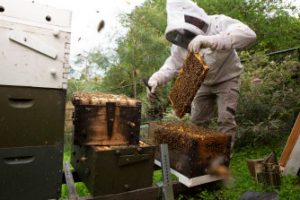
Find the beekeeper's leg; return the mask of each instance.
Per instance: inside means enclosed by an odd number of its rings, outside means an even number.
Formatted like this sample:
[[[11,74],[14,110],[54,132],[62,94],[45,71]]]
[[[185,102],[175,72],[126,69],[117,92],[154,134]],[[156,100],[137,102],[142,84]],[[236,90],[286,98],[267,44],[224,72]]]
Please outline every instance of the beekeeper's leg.
[[[237,125],[235,119],[235,118],[237,107],[239,97],[240,79],[241,78],[234,78],[234,79],[227,81],[216,86],[215,90],[217,95],[218,115],[218,131],[225,133],[231,136],[232,138],[231,146],[231,150],[232,150],[234,145],[236,134],[237,129]]]
[[[208,127],[208,126],[213,115],[214,108],[216,97],[216,95],[211,92],[211,88],[210,86],[202,85],[198,91],[192,103],[191,108],[191,119],[192,123],[197,125],[199,126]]]

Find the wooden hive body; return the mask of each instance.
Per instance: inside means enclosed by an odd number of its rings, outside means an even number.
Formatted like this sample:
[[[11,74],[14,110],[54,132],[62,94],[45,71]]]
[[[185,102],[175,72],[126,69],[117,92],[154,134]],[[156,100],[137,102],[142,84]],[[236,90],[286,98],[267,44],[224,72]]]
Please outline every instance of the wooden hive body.
[[[230,158],[230,149],[231,137],[225,134],[206,129],[190,124],[160,123],[150,123],[150,136],[154,138],[155,144],[169,144],[170,164],[172,168],[190,178],[206,174],[213,162],[218,162],[222,165],[228,166]],[[159,159],[157,154],[157,158]]]
[[[197,92],[205,78],[208,72],[208,66],[204,62],[199,54],[190,53],[187,58],[182,69],[179,73],[174,85],[171,90],[169,95],[169,99],[174,110],[177,116],[181,118],[190,110],[190,106]]]
[[[115,194],[152,186],[155,146],[151,146],[141,143],[136,146],[85,146],[73,145],[72,158],[71,162],[81,179],[86,185],[93,196],[98,196],[102,195]]]
[[[84,145],[136,145],[139,141],[139,132],[141,120],[141,104],[138,100],[131,99],[125,96],[113,95],[98,93],[76,93],[73,98],[73,102],[75,109],[73,118],[74,128],[74,143]]]

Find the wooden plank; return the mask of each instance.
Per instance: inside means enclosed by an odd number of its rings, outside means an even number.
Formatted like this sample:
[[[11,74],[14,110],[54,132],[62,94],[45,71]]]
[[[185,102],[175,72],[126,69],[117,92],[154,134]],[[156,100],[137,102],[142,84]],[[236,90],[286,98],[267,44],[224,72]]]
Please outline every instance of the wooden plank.
[[[76,190],[74,181],[70,167],[70,166],[69,162],[64,162],[64,173],[66,182],[68,189],[68,194],[69,198],[67,199],[72,200],[78,200],[78,197],[76,193]]]
[[[282,154],[279,162],[280,166],[285,167],[288,161],[298,139],[299,139],[300,131],[300,113],[299,113],[295,123],[293,127],[292,131],[289,137],[283,152]]]
[[[5,12],[1,13],[0,19],[7,18],[11,21],[16,21],[19,23],[29,24],[33,26],[44,27],[49,29],[56,25],[56,29],[69,28],[71,27],[72,12],[68,10],[60,9],[55,8],[47,5],[42,5],[35,3],[30,2],[32,1],[21,1],[1,0],[1,6],[5,7]],[[50,21],[45,20],[46,15],[51,17]],[[22,12],[20,12],[20,8],[22,8]],[[18,3],[18,6],[15,4]]]
[[[185,176],[179,172],[171,168],[171,173],[177,177],[178,177],[178,181],[182,184],[189,188],[198,186],[204,184],[213,182],[221,180],[224,180],[220,177],[218,177],[210,175],[204,175],[192,178],[189,178]],[[158,166],[161,166],[161,162],[157,160],[155,160],[155,164]]]
[[[161,199],[162,195],[162,188],[160,187],[153,186],[153,187],[141,189],[133,191],[127,193],[123,193],[119,194],[109,195],[98,197],[94,197],[90,196],[82,197],[78,198],[81,200],[131,200],[131,199],[135,200],[133,196],[135,195],[139,195],[136,198],[136,200],[141,200],[139,199],[148,200],[154,200]],[[192,190],[179,182],[175,181],[177,182],[173,182],[173,189],[176,196],[182,193]]]
[[[284,169],[283,175],[297,175],[298,172],[300,168],[300,139],[298,139],[291,153]]]
[[[254,160],[247,160],[247,165],[250,172],[250,174],[256,181],[257,179],[257,174],[261,172],[262,172],[263,163],[263,159],[258,159]]]
[[[159,198],[161,195],[161,188],[155,186],[147,188],[131,191],[125,193],[109,195],[101,196],[97,197],[93,197],[81,198],[81,200],[142,200],[154,200],[159,199]]]
[[[14,30],[15,31],[11,31],[9,38],[10,40],[30,49],[47,56],[55,60],[57,59],[57,50],[41,40],[34,36],[35,35],[27,34],[26,32],[22,31]]]

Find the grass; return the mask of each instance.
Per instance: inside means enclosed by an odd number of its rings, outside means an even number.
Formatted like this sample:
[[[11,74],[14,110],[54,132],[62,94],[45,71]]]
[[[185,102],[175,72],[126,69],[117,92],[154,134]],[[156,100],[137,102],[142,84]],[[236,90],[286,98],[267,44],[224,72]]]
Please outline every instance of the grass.
[[[265,147],[253,148],[247,147],[236,150],[233,157],[231,161],[230,167],[233,179],[224,183],[213,189],[200,189],[192,194],[186,195],[179,195],[178,200],[222,200],[237,200],[244,192],[249,191],[255,191],[259,192],[268,191],[268,192],[273,191],[278,193],[280,200],[300,200],[300,189],[299,178],[297,177],[288,176],[282,177],[282,183],[280,189],[267,188],[261,185],[256,184],[250,175],[247,167],[246,160],[253,159],[263,158],[274,150],[278,156],[281,154],[283,147],[281,146],[279,147]],[[88,191],[83,183],[77,183],[76,186],[78,195],[83,196],[88,195]],[[155,171],[153,176],[154,184],[161,181],[161,171]],[[70,161],[70,150],[66,148],[65,155],[65,161]],[[67,197],[67,189],[65,184],[62,189],[62,197],[65,198]]]
[[[185,199],[192,200],[196,199],[211,200],[234,200],[238,199],[243,193],[247,191],[266,192],[274,192],[278,193],[280,200],[300,200],[300,187],[298,183],[300,178],[289,176],[282,177],[282,183],[280,189],[267,188],[263,186],[256,183],[252,178],[249,173],[247,165],[245,160],[263,158],[274,150],[279,156],[282,151],[282,147],[269,147],[251,148],[247,147],[242,149],[236,150],[230,165],[232,175],[232,179],[224,183],[216,190],[209,190],[205,189],[193,195],[180,195],[179,199]]]

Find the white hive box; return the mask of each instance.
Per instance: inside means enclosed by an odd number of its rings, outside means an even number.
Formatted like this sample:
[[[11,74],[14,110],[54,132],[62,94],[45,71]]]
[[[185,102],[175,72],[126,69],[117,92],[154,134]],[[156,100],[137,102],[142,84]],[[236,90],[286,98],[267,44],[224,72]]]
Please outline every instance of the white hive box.
[[[66,89],[67,85],[67,77],[69,69],[70,30],[71,22],[71,12],[66,10],[57,9],[50,7],[36,4],[28,1],[14,0],[0,0],[0,85],[12,86],[38,87],[43,88]]]

